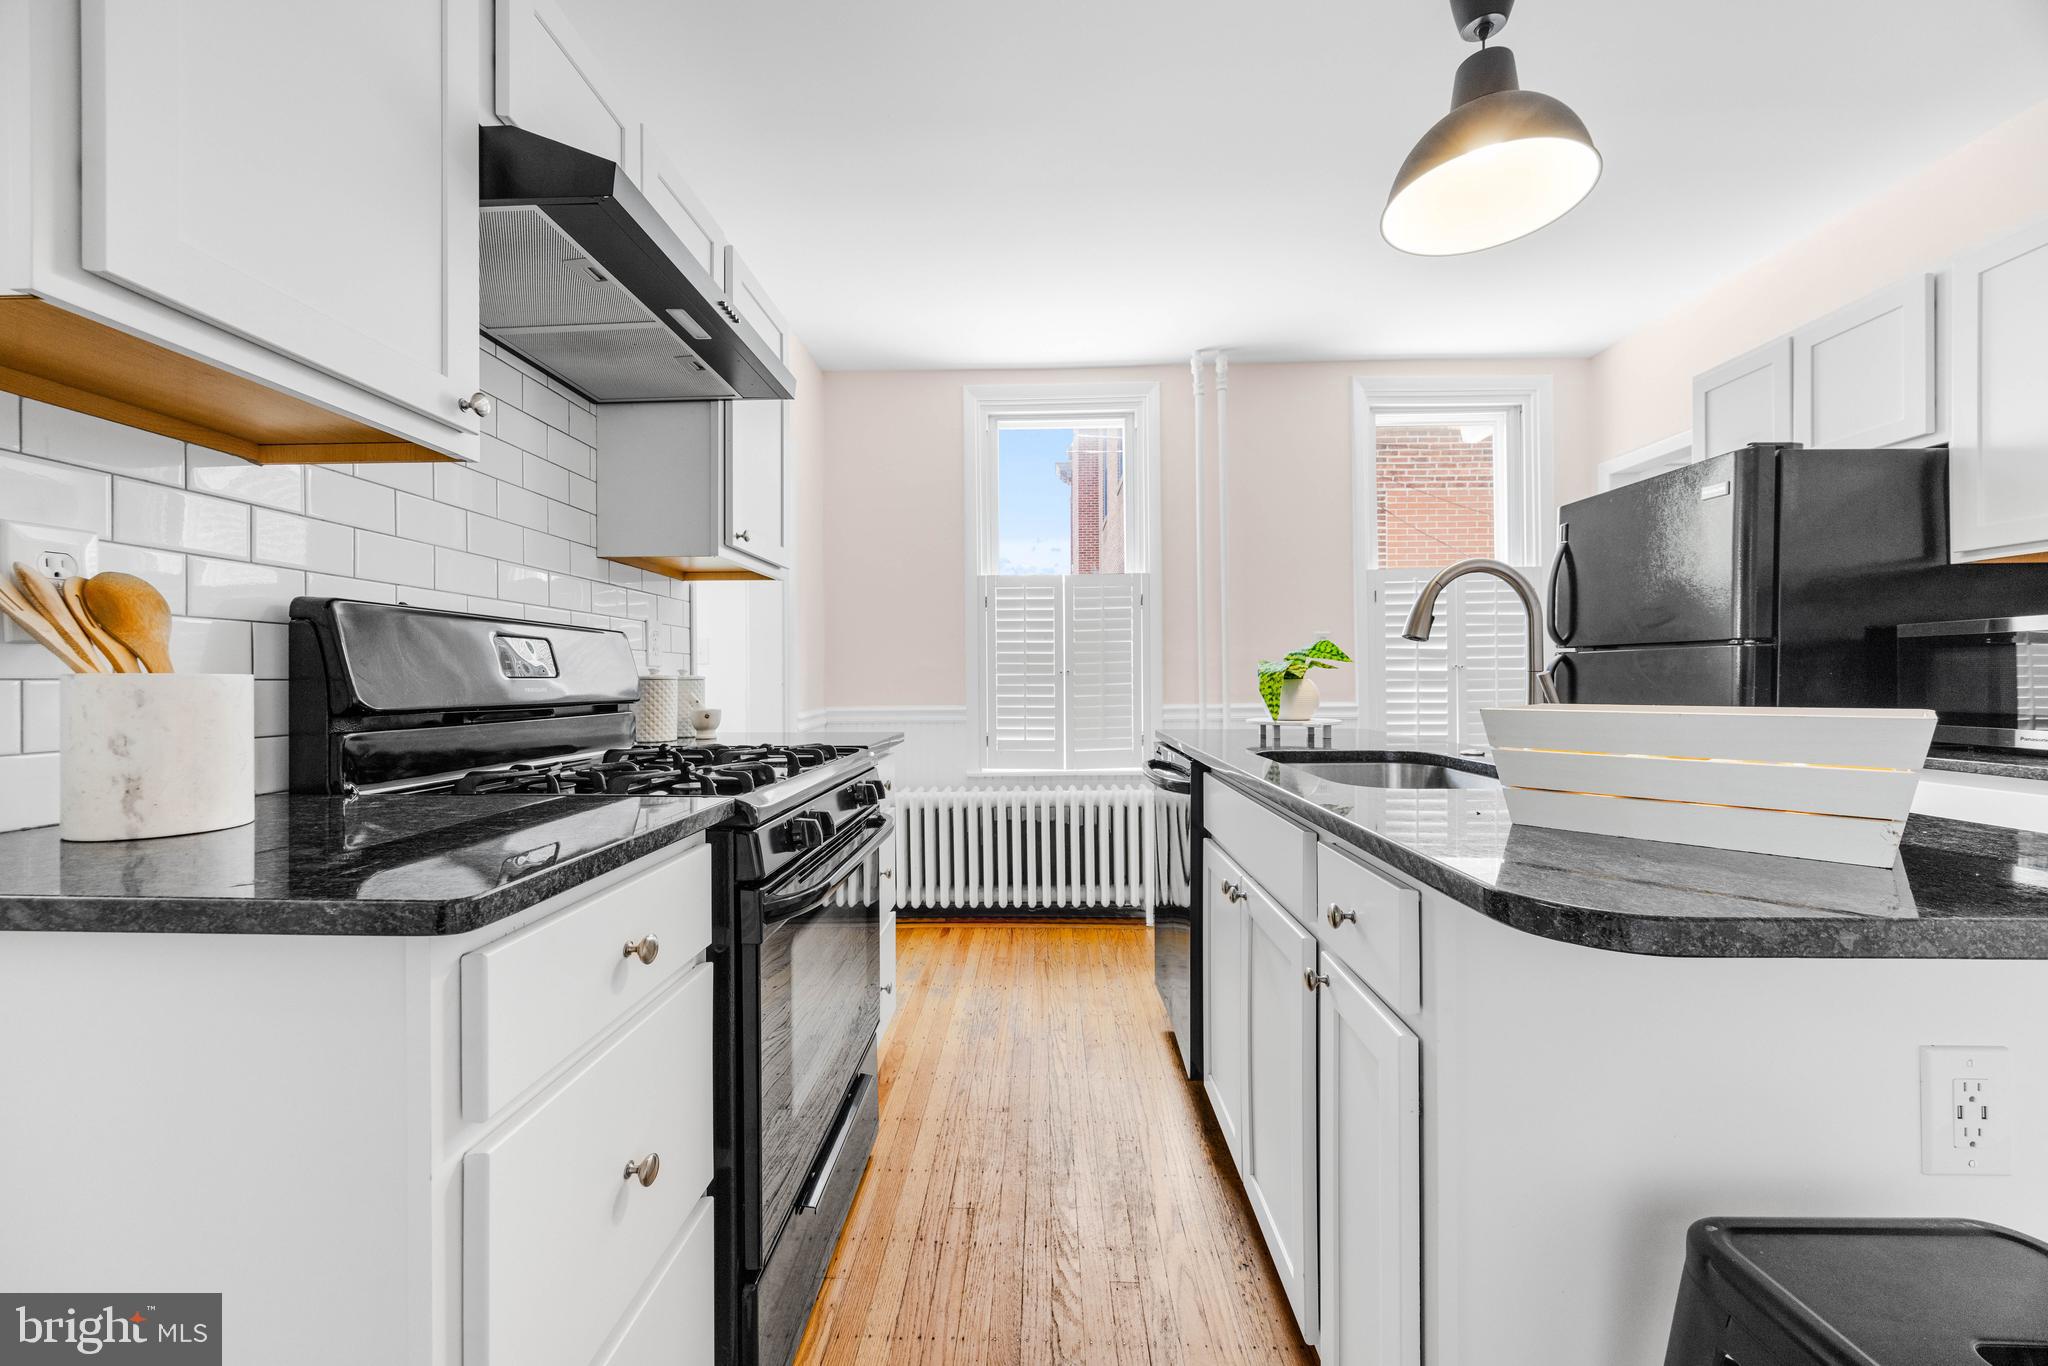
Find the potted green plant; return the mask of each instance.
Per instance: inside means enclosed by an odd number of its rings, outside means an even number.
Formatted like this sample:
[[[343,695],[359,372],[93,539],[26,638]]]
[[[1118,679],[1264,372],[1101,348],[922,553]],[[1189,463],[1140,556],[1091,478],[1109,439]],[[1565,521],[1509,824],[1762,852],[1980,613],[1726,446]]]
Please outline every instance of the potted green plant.
[[[1279,660],[1261,660],[1257,667],[1260,695],[1273,719],[1303,721],[1312,719],[1320,703],[1320,693],[1310,675],[1313,669],[1334,668],[1337,663],[1351,663],[1350,656],[1328,637],[1321,637],[1307,647],[1289,652]]]

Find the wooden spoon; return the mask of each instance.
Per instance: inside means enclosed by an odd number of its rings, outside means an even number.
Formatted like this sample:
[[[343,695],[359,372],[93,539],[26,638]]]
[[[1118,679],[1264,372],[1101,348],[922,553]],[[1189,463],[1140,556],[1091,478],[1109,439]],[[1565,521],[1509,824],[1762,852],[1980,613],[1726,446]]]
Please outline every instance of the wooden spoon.
[[[72,649],[44,616],[33,607],[10,585],[0,578],[0,610],[36,640],[47,648],[75,673],[99,672],[90,662]]]
[[[133,653],[98,625],[84,601],[83,594],[85,578],[74,576],[63,583],[63,595],[65,603],[91,640],[107,658],[116,673],[137,673],[142,671],[142,666]]]
[[[97,662],[98,657],[83,630],[72,616],[63,599],[62,590],[54,579],[23,563],[16,562],[13,568],[24,598],[47,619],[67,645],[96,672],[102,672]]]
[[[84,599],[90,614],[99,626],[135,654],[151,673],[171,673],[172,665],[168,650],[172,615],[164,597],[153,585],[134,575],[110,571],[93,576],[83,586]]]

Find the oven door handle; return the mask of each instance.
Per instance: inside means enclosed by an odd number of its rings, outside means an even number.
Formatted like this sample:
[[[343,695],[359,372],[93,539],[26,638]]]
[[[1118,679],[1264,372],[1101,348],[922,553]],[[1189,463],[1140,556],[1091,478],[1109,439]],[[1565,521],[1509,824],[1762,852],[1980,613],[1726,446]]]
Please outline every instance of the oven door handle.
[[[762,923],[768,925],[789,920],[821,908],[844,882],[893,836],[895,825],[893,817],[884,815],[868,819],[864,828],[872,832],[868,837],[852,841],[852,852],[841,855],[833,851],[820,859],[824,872],[802,874],[793,880],[790,887],[762,897],[759,906]]]
[[[841,1157],[853,1125],[853,1120],[874,1080],[873,1074],[864,1071],[858,1074],[843,1104],[831,1145],[814,1170],[800,1197],[799,1209],[805,1211],[816,1210],[820,1205]]]

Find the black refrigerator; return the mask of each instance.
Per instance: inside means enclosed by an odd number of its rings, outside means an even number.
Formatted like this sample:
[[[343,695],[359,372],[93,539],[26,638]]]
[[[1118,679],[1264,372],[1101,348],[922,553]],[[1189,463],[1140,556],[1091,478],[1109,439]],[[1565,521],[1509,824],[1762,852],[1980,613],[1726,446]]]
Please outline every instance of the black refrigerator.
[[[1546,596],[1549,634],[1562,651],[1552,669],[1562,701],[1685,705],[1899,706],[1894,628],[1905,622],[2048,612],[2048,565],[1949,565],[1946,449],[1809,450],[1789,445],[1753,445],[1563,506]]]

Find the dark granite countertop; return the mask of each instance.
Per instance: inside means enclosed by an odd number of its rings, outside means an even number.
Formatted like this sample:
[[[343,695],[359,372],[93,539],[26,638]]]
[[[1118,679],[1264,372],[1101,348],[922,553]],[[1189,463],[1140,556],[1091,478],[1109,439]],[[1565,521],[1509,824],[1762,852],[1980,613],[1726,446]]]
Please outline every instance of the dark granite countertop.
[[[1928,771],[1960,773],[2027,780],[2048,780],[2048,753],[2022,753],[2011,751],[1958,746],[1936,745],[1930,751],[1923,767]]]
[[[706,830],[732,810],[732,799],[687,797],[368,795],[349,799],[281,794],[259,797],[251,825],[197,835],[109,843],[65,843],[55,825],[0,834],[0,930],[417,936],[462,933],[494,922]],[[830,739],[886,753],[901,735],[832,735]],[[823,737],[753,735],[721,741],[798,743]]]
[[[1261,755],[1254,730],[1165,732],[1160,740],[1212,769],[1220,780],[1504,924],[1555,940],[1613,951],[1687,957],[2048,958],[2048,835],[1915,815],[1907,823],[1899,863],[1880,869],[1512,825],[1501,792],[1490,789],[1384,790],[1340,785],[1309,776]],[[1397,750],[1369,731],[1338,731],[1336,750]],[[1473,759],[1417,754],[1489,776],[1492,767]]]

